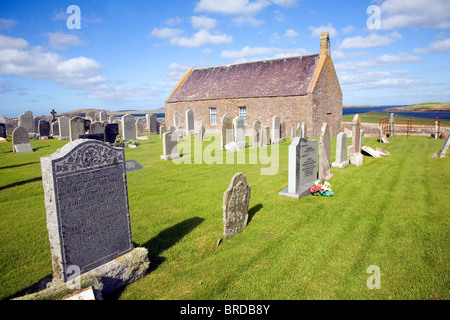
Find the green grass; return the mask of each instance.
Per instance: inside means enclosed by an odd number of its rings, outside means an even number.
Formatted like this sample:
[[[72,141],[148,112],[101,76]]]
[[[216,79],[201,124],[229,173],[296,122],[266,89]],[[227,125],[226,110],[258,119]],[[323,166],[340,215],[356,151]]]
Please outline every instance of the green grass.
[[[148,248],[151,265],[147,276],[128,286],[114,297],[118,299],[378,299],[449,299],[449,209],[448,204],[450,159],[432,159],[431,155],[442,147],[444,141],[428,138],[399,136],[389,139],[390,144],[379,144],[376,138],[364,138],[365,144],[374,147],[379,146],[391,152],[390,156],[379,159],[364,156],[364,165],[332,170],[334,176],[330,181],[335,195],[331,197],[306,197],[299,200],[279,196],[278,192],[288,187],[288,141],[279,146],[279,171],[273,175],[260,175],[261,169],[271,165],[249,164],[249,148],[245,149],[245,164],[193,164],[180,164],[160,160],[162,146],[159,136],[151,136],[136,149],[126,149],[126,158],[136,160],[144,169],[127,173],[132,233],[135,245]],[[0,144],[0,236],[2,240],[0,247],[0,299],[8,298],[51,274],[51,266],[39,158],[50,154],[66,143],[56,140],[42,141],[32,140],[33,154],[15,154],[11,152],[11,142]],[[215,246],[223,231],[222,214],[223,193],[236,172],[244,172],[252,188],[250,203],[250,220],[244,232]],[[365,284],[369,276],[366,271],[372,264],[381,268],[381,290],[369,290]],[[182,146],[185,160],[196,154],[193,146],[191,150],[186,136]],[[208,153],[213,149],[209,145],[217,136],[208,136],[202,147]],[[226,163],[226,152],[216,150],[216,157]],[[335,161],[335,139],[331,139],[331,160]],[[237,160],[241,154],[231,154]]]
[[[422,103],[404,107],[405,110],[433,110],[450,111],[450,102],[443,103],[439,102],[428,102],[426,103]]]

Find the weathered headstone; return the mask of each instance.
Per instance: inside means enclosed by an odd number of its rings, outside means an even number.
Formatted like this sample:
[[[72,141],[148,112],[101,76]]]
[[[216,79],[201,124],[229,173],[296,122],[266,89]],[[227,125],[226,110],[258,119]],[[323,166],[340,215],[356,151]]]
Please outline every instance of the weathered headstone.
[[[26,112],[19,116],[19,120],[18,125],[21,126],[27,130],[27,132],[34,132],[33,127],[33,116],[30,110],[30,113]]]
[[[178,137],[178,133],[175,129],[175,131],[172,131],[164,133],[162,138],[163,150],[163,155],[161,155],[161,159],[164,160],[171,160],[175,159],[180,158],[180,153],[179,155],[177,147]]]
[[[362,146],[362,151],[363,153],[371,156],[377,158],[381,158],[381,154],[372,148],[368,146]]]
[[[320,138],[319,143],[319,180],[329,180],[333,176],[330,172],[331,165],[330,156],[330,134],[327,123],[323,123],[322,125]]]
[[[296,130],[296,137],[303,137],[302,134],[302,127],[301,123],[297,123]]]
[[[156,115],[152,114],[147,114],[147,125],[149,130],[149,134],[152,135],[158,134],[159,130],[159,123],[157,119]]]
[[[173,126],[176,128],[180,127],[179,126],[179,117],[177,112],[176,111],[173,115]]]
[[[377,147],[376,150],[379,154],[386,156],[390,155],[390,152],[381,148]]]
[[[295,124],[292,124],[291,129],[291,140],[293,140],[297,135],[297,130],[296,130],[297,128]]]
[[[73,141],[79,139],[79,135],[84,134],[85,134],[86,130],[85,129],[85,119],[79,116],[75,116],[77,117],[71,117],[69,123],[69,127],[70,141]]]
[[[13,131],[17,125],[15,121],[8,119],[7,118],[5,122],[6,128],[6,129],[7,134],[12,134]]]
[[[88,139],[100,141],[104,142],[105,140],[104,133],[89,133],[91,134],[87,134],[79,135],[79,139]]]
[[[54,282],[66,282],[76,276],[88,273],[101,277],[104,291],[111,291],[144,275],[149,263],[147,256],[138,257],[132,243],[124,149],[114,148],[100,141],[79,139],[65,145],[57,152],[41,159],[42,180],[44,189],[48,231],[51,251]],[[132,255],[137,259],[133,262]]]
[[[100,133],[104,134],[105,132],[106,123],[105,122],[95,121],[90,124],[90,134],[96,134]]]
[[[233,119],[233,129],[234,141],[240,149],[241,148],[245,148],[247,144],[247,143],[245,139],[245,119],[239,116]]]
[[[182,142],[183,140],[184,133],[184,129],[183,126],[179,126],[176,131],[178,132],[178,142]]]
[[[115,122],[118,126],[119,134],[122,135],[123,133],[122,124],[122,120],[118,118],[117,117],[114,121],[114,124]]]
[[[202,125],[201,124],[198,130],[198,139],[200,140],[204,140],[205,136],[205,127]]]
[[[0,123],[0,137],[4,138],[6,139],[7,137],[6,124],[4,123]]]
[[[262,144],[262,136],[261,138],[262,133],[261,128],[261,124],[259,121],[255,121],[253,125],[253,129],[252,142],[253,147],[260,147]]]
[[[281,143],[281,128],[280,117],[278,116],[276,116],[272,118],[272,129],[271,144],[276,144]]]
[[[115,115],[111,115],[108,120],[109,120],[109,123],[114,123],[116,118]]]
[[[141,137],[145,135],[145,120],[142,118],[137,118],[136,121],[136,137]]]
[[[332,163],[332,167],[340,168],[344,168],[348,166],[348,162],[346,152],[347,154],[347,135],[345,132],[341,132],[337,134],[336,145],[336,157],[335,162]]]
[[[109,123],[111,124],[106,124],[105,129],[105,140],[103,141],[110,143],[114,143],[116,139],[116,138],[119,134],[119,124],[115,123]]]
[[[130,115],[131,114],[127,114],[122,117],[122,123],[123,141],[136,140],[136,129],[134,116]]]
[[[6,124],[6,120],[4,116],[1,114],[0,115],[0,124]]]
[[[288,188],[281,191],[279,195],[295,198],[299,198],[311,194],[310,189],[314,184],[317,179],[317,140],[310,140],[303,138],[295,137],[289,147],[288,181]]]
[[[441,158],[445,158],[446,156],[447,150],[449,149],[450,145],[450,135],[448,135],[446,140],[445,141],[445,142],[440,152],[439,153],[438,157]]]
[[[93,121],[92,121],[88,119],[84,119],[84,130],[85,132],[89,132],[90,134],[90,126]]]
[[[194,134],[194,113],[192,110],[188,109],[187,111],[186,109],[186,135],[190,135]]]
[[[261,134],[262,140],[262,146],[266,146],[270,145],[270,135],[271,137],[270,130],[271,132],[270,127],[266,126],[262,128],[262,136]]]
[[[232,120],[228,114],[224,114],[221,121],[221,148],[224,149],[226,145],[232,142],[233,142],[233,124]]]
[[[100,113],[99,111],[99,120],[100,122],[107,121],[107,113],[105,111],[101,111]]]
[[[38,124],[39,129],[39,133],[38,131],[40,137],[46,137],[50,136],[50,124],[48,121],[44,120],[40,120]]]
[[[160,128],[160,132],[159,132],[161,139],[162,137],[162,135],[167,132],[167,127],[164,125],[163,124]]]
[[[63,116],[58,118],[59,128],[59,133],[60,137],[65,137],[63,138],[70,137],[70,118],[65,116]]]
[[[308,137],[307,130],[307,126],[306,122],[302,122],[301,125],[301,136],[302,138],[306,138]]]
[[[392,137],[395,137],[395,118],[394,113],[391,113],[390,118],[390,135],[388,136]]]
[[[356,114],[353,119],[352,122],[352,144],[355,148],[355,152],[359,152],[361,151],[360,149],[361,145],[360,140],[361,134],[360,136],[361,124],[361,120],[359,114]]]
[[[51,123],[51,135],[54,136],[59,136],[59,122],[60,121],[56,120],[55,121]]]
[[[282,121],[280,125],[280,136],[281,142],[287,141],[286,140],[286,125],[285,121]]]
[[[243,231],[248,222],[248,211],[250,200],[251,190],[251,186],[247,184],[246,176],[242,173],[237,173],[232,179],[228,189],[224,192],[223,201],[223,220],[224,228],[223,232],[224,238],[229,238],[234,236],[238,233]]]

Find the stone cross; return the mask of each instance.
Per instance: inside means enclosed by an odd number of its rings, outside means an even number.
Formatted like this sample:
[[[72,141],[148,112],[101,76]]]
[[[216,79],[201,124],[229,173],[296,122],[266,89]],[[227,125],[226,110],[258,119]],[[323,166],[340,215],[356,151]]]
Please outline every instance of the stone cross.
[[[52,118],[51,122],[53,122],[58,121],[56,119],[56,115],[57,113],[53,108],[51,112],[50,112],[52,116]]]
[[[223,201],[223,221],[224,227],[223,232],[224,238],[229,238],[244,230],[248,222],[248,211],[250,200],[251,186],[247,184],[247,177],[242,173],[237,173],[232,179],[228,189],[224,192]]]

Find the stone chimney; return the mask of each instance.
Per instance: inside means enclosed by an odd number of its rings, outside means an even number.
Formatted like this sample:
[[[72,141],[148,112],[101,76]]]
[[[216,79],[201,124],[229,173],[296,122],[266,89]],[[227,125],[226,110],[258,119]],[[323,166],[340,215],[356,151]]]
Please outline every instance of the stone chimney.
[[[323,32],[321,33],[320,42],[320,50],[319,52],[320,56],[325,55],[331,56],[330,46],[330,42],[329,33],[327,32]]]

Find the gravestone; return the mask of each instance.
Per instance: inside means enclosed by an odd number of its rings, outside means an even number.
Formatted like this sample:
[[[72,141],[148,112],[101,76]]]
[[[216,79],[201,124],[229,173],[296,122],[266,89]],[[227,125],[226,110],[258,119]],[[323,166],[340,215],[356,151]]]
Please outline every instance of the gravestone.
[[[301,136],[302,138],[306,138],[308,137],[307,130],[307,126],[306,122],[302,122],[301,125]]]
[[[0,123],[0,137],[1,137],[5,139],[7,138],[6,124],[4,123]]]
[[[159,132],[161,139],[162,137],[162,135],[167,132],[167,127],[164,125],[163,124],[160,128],[160,132]]]
[[[282,121],[280,125],[280,136],[281,142],[284,142],[286,139],[286,125],[285,121]]]
[[[60,137],[65,138],[70,137],[70,118],[65,116],[63,116],[58,118],[59,133]]]
[[[380,155],[386,156],[390,155],[390,152],[381,148],[377,147],[376,150]]]
[[[194,134],[194,113],[192,110],[188,109],[187,111],[186,109],[186,135],[190,135]]]
[[[327,123],[323,123],[322,125],[320,138],[319,143],[319,180],[329,180],[333,176],[330,172],[331,165],[330,156],[330,134]]]
[[[198,139],[200,140],[204,140],[205,136],[205,127],[202,125],[201,124],[198,130]]]
[[[377,158],[381,158],[381,154],[372,148],[368,146],[362,146],[362,153],[363,153],[370,156]]]
[[[239,148],[245,148],[247,144],[245,140],[245,119],[239,116],[233,119],[233,129],[234,141]]]
[[[104,137],[104,141],[110,143],[114,143],[116,139],[116,138],[119,134],[119,124],[115,123],[109,123],[111,124],[106,124],[105,129]]]
[[[151,135],[158,134],[159,130],[159,123],[157,119],[156,115],[152,114],[148,115],[147,116],[147,125],[149,130],[149,134]]]
[[[261,139],[262,137],[262,146],[266,146],[270,145],[270,127],[266,126],[267,127],[263,127],[262,132]]]
[[[21,115],[19,116],[19,120],[18,125],[21,126],[29,132],[34,132],[33,127],[33,116],[31,112],[31,111],[29,112],[25,112]]]
[[[39,129],[39,133],[38,131],[40,137],[46,137],[50,136],[50,124],[48,121],[44,120],[40,120],[38,124]]]
[[[262,144],[262,139],[261,135],[262,133],[261,128],[261,124],[259,121],[255,121],[253,125],[253,129],[252,142],[253,147],[260,147]]]
[[[178,142],[182,142],[183,140],[184,132],[184,128],[181,126],[180,125],[176,131],[178,132]]]
[[[100,141],[104,142],[105,140],[104,133],[89,133],[91,134],[87,134],[79,135],[79,139],[88,139]]]
[[[361,127],[361,120],[359,114],[356,114],[353,119],[352,122],[352,145],[354,146],[355,150],[354,152],[358,152],[357,153],[361,151],[360,149],[361,145],[360,139],[361,135],[360,133]]]
[[[145,275],[149,263],[147,255],[141,257],[135,256],[138,249],[133,247],[130,221],[124,149],[111,147],[100,141],[79,139],[67,144],[54,154],[41,158],[41,167],[49,238],[52,258],[53,282],[66,282],[76,276],[88,273],[100,278],[103,285],[103,291],[110,293],[115,289]]]
[[[232,120],[228,114],[224,114],[221,121],[221,149],[225,149],[225,145],[229,144],[229,143],[233,142],[233,124]]]
[[[180,158],[180,153],[179,155],[177,147],[178,137],[178,133],[175,129],[175,131],[172,131],[164,133],[162,138],[163,148],[163,155],[161,155],[161,159],[164,160],[171,160]]]
[[[12,134],[12,133],[16,126],[17,126],[15,121],[8,119],[6,119],[6,124],[5,122],[6,128],[7,135],[8,134]]]
[[[277,144],[281,143],[281,128],[280,117],[278,116],[276,116],[272,118],[272,129],[271,144]]]
[[[95,121],[90,124],[90,128],[89,133],[92,134],[100,134],[98,133],[104,134],[105,132],[106,123],[105,122]]]
[[[314,184],[317,179],[317,140],[310,140],[303,138],[295,137],[289,147],[288,181],[288,187],[280,192],[279,195],[295,198],[297,199],[311,194],[310,189]]]
[[[123,132],[122,127],[122,120],[117,118],[114,121],[114,123],[118,125],[119,135],[122,135]]]
[[[140,137],[145,135],[145,120],[142,118],[137,118],[136,121],[136,137]]]
[[[229,238],[244,230],[248,222],[248,211],[250,200],[251,190],[251,186],[247,184],[246,176],[242,173],[237,173],[232,179],[228,189],[224,192],[223,201],[223,221],[224,227],[223,232],[224,238]]]
[[[82,273],[89,271],[132,250],[133,246],[131,237],[124,150],[110,147],[99,141],[79,139],[68,144],[50,156],[41,158],[41,165],[47,215],[47,224],[52,256],[53,274],[54,278],[66,282],[70,275],[68,268],[72,266],[78,266]]]
[[[107,113],[105,111],[101,111],[100,113],[99,111],[99,122],[102,122],[107,121]]]
[[[441,158],[445,158],[446,156],[447,151],[450,146],[450,135],[448,135],[442,148],[439,153],[438,157]]]
[[[390,135],[388,136],[392,137],[395,137],[395,118],[394,113],[391,113],[390,118]]]
[[[291,131],[291,140],[293,140],[297,135],[297,130],[296,130],[297,128],[295,124],[292,124]]]
[[[79,116],[78,116],[70,118],[69,124],[69,127],[70,141],[73,141],[79,139],[79,135],[85,134],[86,130],[85,129],[85,119]]]
[[[296,137],[302,137],[302,127],[301,123],[297,123],[296,130]]]
[[[345,132],[341,132],[337,135],[336,144],[336,157],[335,162],[332,163],[332,167],[340,168],[344,168],[348,166],[348,162],[346,153],[347,151],[347,135]]]
[[[51,132],[52,136],[59,136],[59,122],[60,121],[56,120],[55,121],[51,123]]]
[[[122,117],[122,123],[123,141],[136,140],[136,131],[135,120],[134,116],[130,115],[131,114],[127,114]]]
[[[108,120],[109,120],[109,123],[114,123],[116,118],[115,115],[111,115]]]
[[[0,115],[0,124],[6,124],[6,120],[4,116],[1,114]]]

